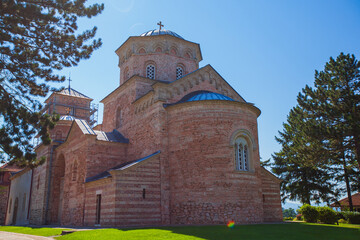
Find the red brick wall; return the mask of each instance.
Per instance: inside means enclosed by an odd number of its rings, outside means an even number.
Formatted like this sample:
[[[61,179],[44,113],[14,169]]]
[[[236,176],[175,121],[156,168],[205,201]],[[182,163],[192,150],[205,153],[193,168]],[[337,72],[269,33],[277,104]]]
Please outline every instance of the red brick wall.
[[[96,195],[101,193],[101,205],[100,226],[116,226],[115,217],[115,192],[116,190],[114,180],[113,178],[108,178],[92,182],[86,184],[85,212],[84,225],[89,226],[94,226],[96,219]]]
[[[160,192],[160,181],[159,156],[155,156],[153,159],[149,159],[139,165],[124,171],[114,171],[112,178],[95,181],[86,184],[86,194],[85,225],[94,225],[96,213],[96,194],[100,192],[102,196],[101,205],[101,226],[120,226],[143,225],[157,225],[161,223]],[[145,200],[143,197],[143,189],[145,189]]]
[[[138,75],[146,78],[146,67],[148,63],[152,63],[155,67],[155,79],[158,80],[172,81],[176,80],[176,68],[180,63],[185,70],[184,75],[194,71],[197,69],[197,64],[194,59],[190,59],[179,57],[164,53],[150,53],[152,54],[141,55],[135,54],[122,65],[121,68],[123,70],[121,73],[121,83],[127,80],[124,75],[124,71],[128,66],[129,72],[129,76]]]
[[[268,172],[266,170],[262,169],[261,171],[262,183],[263,198],[264,204],[263,202],[264,214],[264,221],[267,222],[282,221],[282,210],[281,206],[280,189],[280,182],[273,176]]]
[[[4,225],[5,224],[5,220],[7,208],[8,196],[9,190],[9,186],[0,185],[0,225]]]
[[[113,143],[98,141],[89,141],[88,145],[84,151],[84,155],[86,155],[86,160],[83,166],[86,166],[86,172],[85,177],[91,177],[103,172],[122,163],[131,160],[127,158],[127,145],[129,144],[123,143]]]
[[[260,171],[257,137],[257,117],[255,113],[235,103],[213,102],[201,102],[184,104],[168,108],[169,138],[170,185],[171,199],[171,224],[212,224],[216,223],[223,224],[230,220],[234,220],[239,223],[246,223],[261,222],[263,218]],[[251,153],[255,172],[251,173],[240,172],[235,170],[234,148],[230,146],[230,139],[233,133],[240,129],[247,129],[256,141],[256,149]]]

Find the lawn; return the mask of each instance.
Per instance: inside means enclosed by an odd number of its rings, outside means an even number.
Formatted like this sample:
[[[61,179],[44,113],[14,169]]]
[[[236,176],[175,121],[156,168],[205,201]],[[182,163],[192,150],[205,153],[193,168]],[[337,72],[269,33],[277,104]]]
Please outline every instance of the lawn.
[[[34,227],[26,227],[8,226],[0,226],[0,231],[4,231],[18,233],[28,234],[40,236],[51,236],[60,235],[63,230],[65,230],[66,229],[52,228],[48,228],[42,227],[38,228]]]
[[[313,240],[324,239],[328,240],[332,239],[337,240],[360,240],[360,226],[344,225],[339,226],[301,223],[286,223],[284,224],[270,224],[248,225],[240,225],[233,228],[228,228],[225,226],[210,226],[178,227],[151,228],[143,229],[105,229],[77,232],[57,238],[63,240],[78,240],[83,239],[96,240],[100,239],[104,240],[111,239],[137,240],[144,239],[150,239],[163,240],[167,239],[180,240],[198,240],[202,239],[213,240],[226,240],[230,239],[253,240],[263,239],[270,240]]]
[[[121,239],[132,240],[141,240],[146,239],[163,240],[167,239],[174,240],[198,240],[202,239],[211,240],[226,240],[230,239],[253,240],[263,239],[266,240],[319,240],[317,239],[336,240],[360,240],[360,225],[343,224],[339,226],[322,224],[294,223],[285,223],[283,224],[269,224],[247,225],[238,225],[233,228],[228,228],[225,226],[208,226],[174,227],[145,228],[141,229],[102,229],[77,232],[55,238],[61,240],[78,240],[82,239],[93,240]],[[59,235],[62,229],[42,228],[8,227],[0,227],[0,231],[7,231],[31,234],[44,236]]]

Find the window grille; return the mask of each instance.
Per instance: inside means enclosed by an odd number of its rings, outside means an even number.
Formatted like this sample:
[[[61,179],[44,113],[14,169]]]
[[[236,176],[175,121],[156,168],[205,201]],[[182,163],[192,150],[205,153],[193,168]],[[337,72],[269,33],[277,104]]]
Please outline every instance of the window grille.
[[[153,65],[148,65],[146,69],[146,77],[150,79],[155,79],[155,66]]]
[[[182,77],[183,77],[183,69],[181,67],[177,67],[176,70],[176,79],[178,79]]]

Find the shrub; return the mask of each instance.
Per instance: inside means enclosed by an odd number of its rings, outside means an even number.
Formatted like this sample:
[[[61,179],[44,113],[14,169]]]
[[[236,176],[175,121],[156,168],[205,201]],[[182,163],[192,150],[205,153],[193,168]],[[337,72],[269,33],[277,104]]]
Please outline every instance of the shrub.
[[[285,217],[284,220],[287,221],[292,221],[293,219],[293,217]]]
[[[319,213],[316,207],[312,206],[308,204],[304,204],[300,209],[301,214],[302,214],[305,221],[311,223],[316,223],[318,219],[319,215]]]
[[[317,209],[319,213],[319,218],[320,222],[328,224],[335,224],[338,219],[337,214],[334,210],[328,207],[318,207]]]
[[[296,216],[296,220],[300,221],[303,220],[302,214],[297,214]]]
[[[348,223],[353,224],[360,224],[360,213],[358,212],[345,211],[341,212],[341,213],[348,222]]]
[[[338,222],[343,224],[347,224],[348,222],[348,221],[344,219],[340,219]]]

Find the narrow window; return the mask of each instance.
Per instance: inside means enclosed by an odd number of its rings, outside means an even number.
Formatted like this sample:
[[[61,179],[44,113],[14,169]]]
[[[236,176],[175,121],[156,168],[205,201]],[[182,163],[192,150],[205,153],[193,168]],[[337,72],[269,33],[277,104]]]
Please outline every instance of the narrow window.
[[[127,66],[124,72],[124,80],[127,81],[125,80],[129,79],[129,69]]]
[[[12,212],[11,211],[12,205],[12,199],[10,199],[9,208],[8,209],[8,213]]]
[[[242,138],[240,138],[236,140],[235,149],[236,155],[235,153],[236,165],[236,169],[238,170],[245,171],[249,171],[249,155],[248,146],[246,140]]]
[[[94,223],[99,224],[100,224],[100,220],[101,208],[101,194],[97,194],[96,197],[96,222]]]
[[[118,108],[116,114],[116,120],[115,118],[116,124],[115,123],[116,127],[117,128],[118,128],[122,126],[122,112],[120,108]]]
[[[155,66],[151,64],[147,66],[146,69],[146,77],[150,79],[155,79]]]
[[[177,67],[176,70],[176,79],[182,78],[183,76],[183,68],[181,67]]]
[[[0,172],[0,183],[3,183],[4,179],[3,181],[4,177],[4,173]]]
[[[145,199],[146,189],[144,187],[143,192],[143,199]]]
[[[22,209],[23,207],[23,211],[25,211],[26,203],[26,193],[24,193],[23,204]]]
[[[76,161],[73,165],[72,177],[72,181],[76,181],[77,175],[77,163]]]
[[[40,176],[38,176],[37,183],[37,189],[39,189],[40,183]]]
[[[265,195],[263,193],[263,202],[265,202]]]

